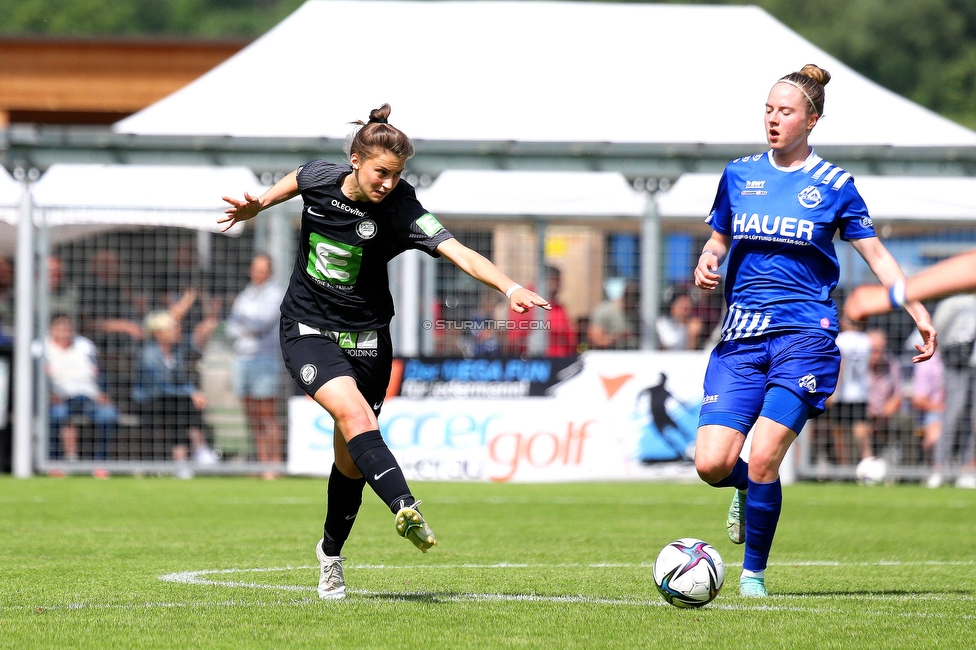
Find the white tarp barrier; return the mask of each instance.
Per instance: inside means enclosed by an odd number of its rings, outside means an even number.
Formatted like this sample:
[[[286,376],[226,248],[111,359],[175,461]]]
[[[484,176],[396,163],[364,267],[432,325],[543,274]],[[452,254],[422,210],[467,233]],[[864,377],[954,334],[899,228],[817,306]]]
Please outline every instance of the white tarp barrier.
[[[706,6],[635,3],[533,2],[446,2],[309,0],[258,40],[194,82],[113,126],[116,132],[152,135],[207,135],[243,137],[318,137],[342,139],[348,134],[350,120],[365,119],[371,109],[388,102],[393,106],[392,122],[416,140],[450,141],[731,144],[764,143],[763,104],[775,80],[813,61],[833,75],[827,90],[826,118],[817,127],[814,140],[821,145],[924,146],[976,146],[976,133],[881,87],[799,36],[760,8],[752,6]],[[367,23],[390,25],[424,45],[406,54],[381,80],[351,91],[340,83],[309,83],[309,72],[323,57],[323,34],[327,34],[329,52],[357,52],[363,48],[361,32],[350,27]],[[274,78],[274,92],[256,92],[237,102],[235,92]]]
[[[23,190],[22,184],[16,181],[4,168],[0,166],[0,254],[11,255],[16,251],[18,212]]]
[[[20,202],[23,189],[22,184],[18,182],[7,172],[5,168],[0,167],[0,221],[14,226],[17,222],[17,212]]]
[[[39,211],[50,227],[75,226],[170,226],[217,232],[219,228],[217,221],[227,206],[221,197],[225,195],[242,197],[245,191],[258,196],[264,189],[252,171],[244,167],[146,165],[53,164],[32,188],[35,210],[35,223],[40,224]],[[238,234],[244,224],[236,224],[229,234]]]
[[[855,176],[854,182],[874,219],[943,220],[947,221],[976,220],[976,177],[924,177],[870,176]],[[703,220],[711,209],[721,174],[692,173],[682,175],[669,190],[656,194],[659,215],[663,218]]]
[[[430,188],[418,190],[418,198],[429,211],[440,216],[538,216],[595,217],[642,217],[646,207],[646,199],[633,188],[622,174],[615,172],[464,170],[446,170],[440,174]]]
[[[577,373],[554,385],[549,396],[514,399],[413,399],[400,397],[388,399],[379,418],[380,430],[410,480],[459,480],[509,482],[547,482],[627,479],[692,479],[696,474],[691,462],[708,352],[587,352],[580,357]],[[310,398],[293,397],[289,405],[288,471],[293,474],[327,475],[333,463],[333,423],[330,416]]]

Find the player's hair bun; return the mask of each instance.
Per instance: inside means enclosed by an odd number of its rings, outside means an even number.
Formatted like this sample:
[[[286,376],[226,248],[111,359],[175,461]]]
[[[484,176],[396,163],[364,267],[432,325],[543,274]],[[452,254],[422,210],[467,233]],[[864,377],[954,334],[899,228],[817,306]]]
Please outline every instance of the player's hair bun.
[[[388,123],[388,119],[391,112],[391,106],[388,104],[384,104],[380,107],[372,110],[369,117],[368,123],[380,123],[384,124]]]
[[[825,86],[830,81],[831,77],[830,73],[827,71],[814,64],[807,64],[798,72],[801,74],[811,78],[812,79],[822,86]]]

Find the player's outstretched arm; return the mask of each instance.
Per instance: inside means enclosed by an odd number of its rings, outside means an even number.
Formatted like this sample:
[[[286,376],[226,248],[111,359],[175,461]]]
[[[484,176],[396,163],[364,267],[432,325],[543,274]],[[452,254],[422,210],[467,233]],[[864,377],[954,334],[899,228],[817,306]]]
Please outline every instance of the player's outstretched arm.
[[[275,184],[259,197],[252,197],[249,193],[245,192],[243,200],[225,196],[221,198],[231,206],[225,210],[225,215],[217,220],[221,227],[221,232],[225,232],[237,223],[245,221],[257,216],[262,210],[297,196],[299,192],[297,180],[297,171],[293,171]]]
[[[939,298],[957,293],[976,290],[976,249],[946,259],[908,279],[905,286],[905,299],[920,301]],[[889,297],[889,291],[882,286],[872,285],[861,285],[854,290],[845,305],[845,311],[852,320],[861,320],[870,316],[886,313],[894,308]]]
[[[548,310],[552,308],[549,302],[532,291],[524,288],[506,275],[489,260],[480,254],[466,247],[455,239],[451,238],[446,240],[437,246],[437,251],[453,263],[464,272],[488,286],[506,294],[509,299],[511,309],[518,313],[524,313],[535,305]]]
[[[904,307],[914,320],[924,343],[915,347],[920,353],[913,358],[913,362],[917,363],[931,358],[935,352],[937,334],[927,310],[917,299],[908,299],[905,294],[906,281],[904,275],[896,262],[881,242],[875,237],[851,241],[852,245],[862,257],[885,288],[890,302]],[[855,320],[850,311],[847,311],[849,317]]]

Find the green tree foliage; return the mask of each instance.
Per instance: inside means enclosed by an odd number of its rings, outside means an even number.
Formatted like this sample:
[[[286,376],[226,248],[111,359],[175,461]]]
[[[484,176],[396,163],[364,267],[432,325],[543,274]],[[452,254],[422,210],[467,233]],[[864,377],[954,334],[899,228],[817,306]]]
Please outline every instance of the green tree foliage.
[[[976,0],[669,0],[674,3],[717,4],[757,4],[798,33],[874,81],[944,115],[976,129]],[[304,0],[0,0],[0,35],[133,36],[137,35],[227,38],[253,38],[267,31],[304,2]]]
[[[201,37],[218,38],[254,38],[264,33],[301,5],[304,0],[0,0],[0,35],[111,36]]]

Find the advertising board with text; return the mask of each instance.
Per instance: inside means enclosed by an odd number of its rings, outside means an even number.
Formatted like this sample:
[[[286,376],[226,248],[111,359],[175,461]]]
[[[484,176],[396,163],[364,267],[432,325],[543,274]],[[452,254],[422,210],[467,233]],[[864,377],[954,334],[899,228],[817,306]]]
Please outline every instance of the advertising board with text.
[[[408,377],[426,384],[415,391],[427,393],[424,397],[389,396],[378,419],[382,434],[410,480],[444,480],[514,482],[546,482],[654,478],[692,478],[695,474],[691,462],[707,354],[702,352],[588,352],[575,359],[536,359],[537,366],[514,368],[506,375],[507,360],[453,360],[473,362],[465,368],[443,366],[444,360],[398,360],[391,388]],[[307,475],[327,475],[332,466],[333,419],[310,398],[294,397],[289,404],[289,473]],[[544,388],[531,390],[538,396],[510,397],[500,381],[530,381]],[[411,361],[423,364],[406,370]]]

